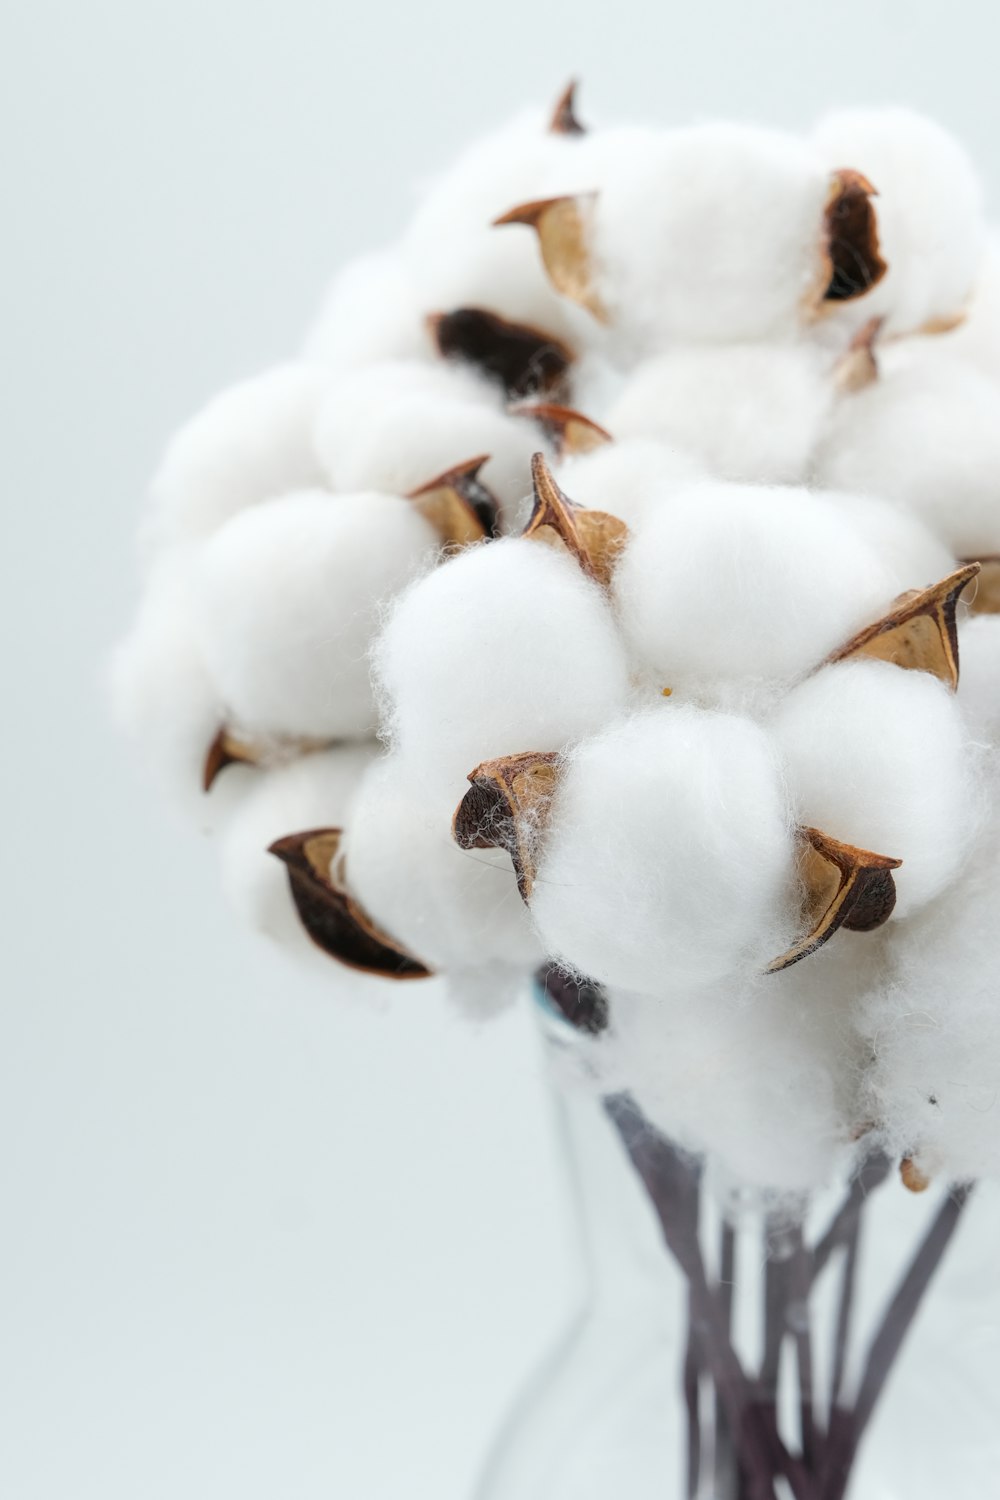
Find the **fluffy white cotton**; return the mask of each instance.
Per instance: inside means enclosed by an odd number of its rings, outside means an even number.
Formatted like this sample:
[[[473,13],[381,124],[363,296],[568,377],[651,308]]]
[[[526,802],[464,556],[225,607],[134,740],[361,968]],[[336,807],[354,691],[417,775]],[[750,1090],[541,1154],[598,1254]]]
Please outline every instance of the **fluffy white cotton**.
[[[973,739],[995,746],[1000,738],[1000,615],[984,614],[973,617],[962,623],[959,633],[960,677],[958,693],[958,703]]]
[[[994,230],[989,236],[966,317],[960,326],[941,337],[941,352],[967,360],[994,380],[1000,381],[1000,235]]]
[[[544,835],[530,907],[548,954],[603,983],[654,994],[680,994],[726,976],[762,968],[781,948],[781,929],[794,865],[792,837],[779,768],[764,732],[748,720],[665,702],[651,710],[616,722],[599,735],[578,745],[566,758]]]
[[[556,467],[555,476],[560,486],[573,501],[588,508],[607,511],[625,521],[630,528],[636,527],[648,511],[669,499],[679,489],[701,476],[700,466],[694,458],[655,440],[633,438],[604,445],[587,453],[565,458]]]
[[[885,315],[889,332],[912,332],[935,322],[961,315],[966,309],[977,277],[985,239],[982,189],[972,163],[956,139],[934,121],[902,107],[839,111],[829,114],[814,128],[813,145],[831,169],[849,166],[865,174],[877,189],[876,210],[881,253],[890,268],[882,280],[859,304],[866,316]]]
[[[434,358],[435,349],[411,278],[396,247],[361,256],[344,267],[331,281],[318,315],[304,340],[303,357],[339,376],[377,362],[401,359]]]
[[[334,495],[320,491],[303,491],[261,504],[233,519],[209,541],[198,562],[195,601],[197,628],[204,656],[230,720],[249,732],[313,738],[365,737],[373,730],[375,716],[366,654],[377,624],[380,604],[392,597],[423,567],[438,545],[433,529],[406,500],[378,494]]]
[[[196,636],[191,599],[191,558],[187,550],[176,551],[157,562],[146,580],[145,591],[132,629],[115,651],[109,676],[114,718],[159,780],[178,801],[199,812],[208,811],[201,789],[204,759],[222,721],[222,705]]]
[[[867,1076],[867,1109],[894,1154],[911,1155],[928,1176],[959,1180],[1000,1173],[1000,1012],[997,1005],[996,915],[1000,901],[1000,864],[995,828],[968,875],[920,918],[899,924],[893,935],[892,952],[895,966],[891,981],[876,991],[861,1013],[859,1028],[869,1045],[873,1060]]]
[[[866,623],[881,616],[898,590],[894,576],[831,503],[802,489],[755,487],[710,482],[688,485],[651,511],[635,530],[614,575],[613,588],[624,633],[635,656],[662,686],[706,702],[742,702],[815,666]]]
[[[344,745],[304,755],[280,767],[251,770],[249,790],[227,823],[220,848],[222,882],[227,897],[237,914],[253,929],[291,949],[321,956],[326,967],[336,972],[336,964],[317,950],[305,932],[290,896],[287,867],[266,851],[277,838],[315,828],[344,826],[349,805],[365,769],[375,753],[374,745]]]
[[[331,386],[316,420],[316,446],[328,481],[335,490],[377,489],[403,496],[463,461],[485,454],[490,457],[479,476],[497,498],[509,520],[520,512],[531,489],[530,465],[532,453],[546,446],[535,425],[501,411],[498,395],[471,371],[440,362],[428,365],[398,364],[375,365]]]
[[[466,789],[466,776],[483,760],[528,751],[552,752],[598,728],[622,709],[630,692],[628,664],[603,590],[586,578],[571,558],[539,541],[510,539],[469,548],[421,580],[395,605],[377,647],[375,661],[385,707],[386,728],[396,749],[425,777],[428,787],[440,787],[456,804]]]
[[[875,494],[911,508],[959,558],[970,558],[1000,551],[1000,386],[971,366],[941,354],[934,339],[920,339],[879,352],[880,377],[867,388],[840,397],[816,457],[816,478],[826,487]]]
[[[320,367],[302,362],[282,364],[220,392],[174,435],[153,478],[145,537],[148,547],[206,537],[239,511],[286,491],[321,483],[322,473],[313,446],[313,426],[327,376]]]
[[[782,753],[796,819],[843,842],[904,861],[894,873],[899,918],[914,912],[953,882],[963,865],[979,812],[965,730],[955,697],[932,675],[872,660],[832,664],[793,690],[774,712],[771,728]]]
[[[738,342],[786,337],[801,325],[804,303],[814,295],[821,270],[821,231],[829,174],[811,152],[790,135],[746,126],[719,123],[696,126],[647,138],[644,148],[622,153],[601,185],[590,236],[598,273],[597,288],[616,326],[632,335],[633,346],[654,353],[680,342]]]
[[[621,393],[607,413],[607,425],[616,438],[657,438],[692,456],[710,473],[726,479],[766,483],[793,483],[805,479],[813,451],[833,398],[833,378],[829,355],[809,345],[744,345],[679,348],[646,360],[635,368]]]
[[[955,570],[957,563],[951,551],[920,518],[902,506],[872,496],[838,491],[825,491],[823,496],[851,525],[855,532],[893,572],[901,590],[929,586],[939,581]]]
[[[351,808],[343,848],[346,879],[350,891],[377,924],[431,968],[445,970],[511,966],[529,972],[541,961],[542,953],[520,896],[509,855],[499,850],[463,851],[451,835],[452,803],[429,789],[425,780],[398,756],[390,756],[369,768]]]

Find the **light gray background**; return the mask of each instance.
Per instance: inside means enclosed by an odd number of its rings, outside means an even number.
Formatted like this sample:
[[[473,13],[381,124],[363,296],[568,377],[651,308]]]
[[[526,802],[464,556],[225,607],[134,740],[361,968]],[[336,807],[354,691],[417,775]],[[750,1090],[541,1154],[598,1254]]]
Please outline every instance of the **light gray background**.
[[[107,727],[100,664],[134,603],[132,539],[145,480],[167,433],[207,394],[292,349],[334,265],[400,229],[412,184],[468,137],[525,101],[551,99],[571,72],[584,79],[583,113],[674,121],[720,113],[795,126],[827,103],[889,99],[927,107],[975,150],[996,204],[998,10],[990,4],[667,3],[663,0],[489,5],[227,0],[7,0],[0,51],[2,189],[4,754],[2,1011],[0,1034],[0,1494],[12,1500],[464,1500],[490,1423],[565,1312],[567,1246],[537,1050],[522,1017],[480,1033],[412,991],[386,1016],[344,1009],[238,929],[221,904],[207,851],[155,804]]]

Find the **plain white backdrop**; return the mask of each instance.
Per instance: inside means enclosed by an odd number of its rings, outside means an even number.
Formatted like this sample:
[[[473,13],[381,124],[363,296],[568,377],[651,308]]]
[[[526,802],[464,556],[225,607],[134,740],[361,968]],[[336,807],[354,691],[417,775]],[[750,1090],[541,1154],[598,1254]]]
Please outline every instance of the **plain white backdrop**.
[[[522,1015],[480,1032],[459,1021],[434,989],[404,994],[386,1015],[345,1009],[239,928],[221,903],[210,852],[156,803],[107,725],[101,666],[135,601],[133,537],[145,481],[168,432],[213,390],[293,350],[335,265],[399,231],[415,185],[470,135],[580,76],[583,114],[675,121],[722,114],[794,127],[828,104],[888,100],[924,107],[958,132],[976,153],[996,210],[1000,185],[1000,12],[989,4],[667,2],[343,4],[343,0],[6,0],[0,56],[3,535],[3,951],[0,1026],[0,1495],[15,1500],[464,1500],[495,1418],[565,1315],[576,1285],[537,1045]],[[982,1315],[995,1348],[996,1306]]]

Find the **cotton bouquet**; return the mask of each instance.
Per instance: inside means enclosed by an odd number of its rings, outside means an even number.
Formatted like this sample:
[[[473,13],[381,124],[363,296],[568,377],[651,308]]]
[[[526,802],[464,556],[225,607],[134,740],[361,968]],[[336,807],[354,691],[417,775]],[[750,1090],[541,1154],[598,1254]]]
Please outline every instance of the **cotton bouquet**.
[[[342,986],[380,988],[443,973],[467,1011],[487,1016],[535,975],[575,1031],[574,1068],[616,1107],[638,1162],[654,1136],[788,1207],[839,1175],[894,1161],[910,1189],[1000,1174],[1000,1004],[995,993],[1000,695],[1000,255],[986,228],[980,185],[963,149],[933,122],[898,108],[831,113],[802,138],[742,125],[583,128],[570,88],[551,115],[529,112],[468,149],[426,192],[400,240],[339,273],[299,356],[219,395],[174,437],[154,478],[143,536],[144,599],[113,669],[118,715],[160,775],[218,838],[226,886],[250,922],[290,945],[327,956]],[[827,1463],[824,1490],[774,1452],[747,1473],[784,1472],[797,1494],[837,1499],[850,1462]]]

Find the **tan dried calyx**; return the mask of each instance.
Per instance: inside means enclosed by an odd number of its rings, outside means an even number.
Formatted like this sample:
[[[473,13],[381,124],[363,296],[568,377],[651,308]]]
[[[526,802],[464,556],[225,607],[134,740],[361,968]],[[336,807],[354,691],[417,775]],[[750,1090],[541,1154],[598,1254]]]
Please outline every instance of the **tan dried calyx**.
[[[459,307],[448,312],[430,313],[425,323],[442,357],[460,359],[475,366],[484,375],[498,382],[510,397],[531,397],[539,392],[556,395],[562,391],[574,355],[565,343],[547,330],[511,321],[487,309],[476,307]]]
[[[480,479],[479,474],[490,455],[480,455],[451,468],[409,494],[419,512],[436,530],[443,544],[450,548],[459,548],[498,534],[499,504],[494,495]]]
[[[970,589],[964,601],[972,614],[1000,614],[1000,555],[985,555],[978,559],[962,559],[967,563],[978,562],[979,569],[975,589]]]
[[[589,231],[597,194],[593,192],[531,201],[517,206],[494,220],[494,226],[523,225],[533,228],[537,236],[543,264],[551,284],[557,292],[589,310],[601,322],[608,322],[608,314],[597,292],[589,243]]]
[[[835,367],[834,382],[836,389],[843,394],[853,394],[866,388],[878,379],[879,368],[875,350],[875,345],[884,323],[884,317],[873,317],[853,337],[846,352]]]
[[[299,918],[309,938],[327,955],[355,970],[397,980],[425,978],[433,972],[379,928],[350,895],[345,885],[340,850],[343,832],[339,829],[315,829],[283,837],[270,845],[268,850],[286,865],[291,893]]]
[[[550,133],[557,134],[581,135],[586,133],[586,128],[580,121],[576,113],[576,102],[577,80],[571,80],[567,85],[558,99],[551,115],[548,128]]]
[[[590,452],[612,441],[611,433],[587,416],[571,407],[549,402],[522,402],[507,407],[510,414],[530,418],[538,422],[546,436],[554,446],[558,457],[576,456]]]
[[[537,452],[532,459],[534,502],[532,513],[523,535],[566,550],[574,557],[583,572],[603,586],[608,587],[615,563],[628,538],[628,530],[624,522],[609,513],[577,506],[562,491],[554,479],[543,455]]]
[[[857,299],[875,287],[886,273],[888,267],[880,252],[876,214],[872,201],[878,190],[860,173],[848,167],[832,172],[823,214],[819,267],[815,285],[807,298],[806,314],[813,318],[821,316],[831,305]]]
[[[803,887],[805,915],[810,924],[808,932],[767,967],[766,973],[780,972],[815,952],[828,941],[840,927],[860,932],[873,930],[887,921],[895,906],[896,892],[892,871],[900,866],[903,861],[843,843],[814,828],[804,827],[797,830],[799,875]]]
[[[285,763],[300,756],[326,749],[333,741],[301,737],[289,738],[272,736],[256,737],[232,730],[223,724],[207,749],[202,768],[202,790],[207,793],[211,790],[220,774],[231,764],[244,764],[254,766],[267,766]]]
[[[970,581],[980,573],[980,564],[973,561],[929,588],[909,591],[899,598],[890,612],[860,632],[827,659],[831,663],[859,658],[871,658],[891,663],[906,669],[929,671],[955,691],[959,678],[959,662],[956,614],[960,596]]]
[[[552,752],[527,752],[483,762],[468,775],[470,787],[455,812],[452,825],[453,836],[459,847],[466,850],[490,848],[504,849],[511,855],[520,894],[525,902],[529,901],[536,876],[538,843],[547,824],[551,801],[558,782],[558,756]]]

